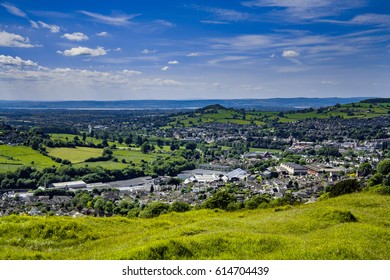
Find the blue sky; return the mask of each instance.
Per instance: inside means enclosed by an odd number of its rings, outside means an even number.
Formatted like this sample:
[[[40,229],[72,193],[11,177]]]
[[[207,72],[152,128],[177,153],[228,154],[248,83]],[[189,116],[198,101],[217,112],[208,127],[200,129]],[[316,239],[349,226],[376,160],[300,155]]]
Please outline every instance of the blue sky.
[[[102,0],[64,1],[43,0],[25,1],[0,1],[0,100],[116,100],[139,99],[185,99],[302,97],[390,97],[390,5],[388,0],[312,0],[174,1],[149,0],[115,1]]]

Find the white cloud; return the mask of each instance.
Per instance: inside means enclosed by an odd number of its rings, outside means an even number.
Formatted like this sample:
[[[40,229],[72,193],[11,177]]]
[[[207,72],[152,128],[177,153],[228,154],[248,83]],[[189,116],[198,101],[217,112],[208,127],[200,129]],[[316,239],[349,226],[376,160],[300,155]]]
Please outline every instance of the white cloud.
[[[167,63],[173,65],[177,65],[180,63],[176,60],[172,61],[170,61]]]
[[[121,72],[127,75],[134,76],[141,75],[142,73],[143,72],[132,70],[128,70],[126,69]]]
[[[106,50],[103,49],[105,48],[100,47],[93,49],[85,47],[77,47],[67,50],[63,51],[65,52],[58,51],[57,53],[61,54],[65,56],[102,56],[107,54]]]
[[[104,37],[108,37],[109,35],[109,33],[104,31],[103,32],[97,33],[96,34],[97,36]]]
[[[339,83],[335,81],[322,81],[321,84],[326,85],[338,85]]]
[[[38,24],[43,28],[49,29],[51,33],[58,33],[60,31],[60,27],[56,25],[50,25],[41,21],[38,21]]]
[[[31,48],[35,46],[31,44],[29,38],[21,36],[21,35],[10,33],[4,31],[0,31],[0,46],[9,47]]]
[[[200,55],[199,52],[193,52],[187,55],[189,57],[195,57]]]
[[[0,65],[7,66],[32,66],[37,67],[38,65],[32,61],[30,60],[24,60],[17,56],[15,57],[10,56],[0,55]]]
[[[38,23],[32,20],[29,20],[30,24],[32,28],[39,29],[39,27]]]
[[[249,7],[276,7],[284,9],[282,10],[277,10],[272,14],[278,14],[283,17],[292,17],[295,19],[310,19],[319,18],[327,16],[338,15],[344,11],[362,7],[366,5],[366,0],[342,0],[344,1],[336,0],[253,0],[243,2],[242,5]]]
[[[286,58],[295,58],[300,56],[299,53],[296,52],[292,50],[285,50],[284,52],[283,50],[282,56]]]
[[[159,25],[161,25],[165,27],[173,27],[176,25],[168,21],[164,20],[154,20],[153,23],[155,23]]]
[[[209,61],[207,62],[211,65],[216,65],[222,62],[234,62],[241,61],[245,60],[249,58],[249,56],[225,56],[218,58]]]
[[[166,79],[157,78],[153,79],[143,79],[138,81],[141,85],[152,86],[179,86],[182,84],[179,82],[174,80]]]
[[[71,41],[84,41],[89,39],[90,38],[86,35],[80,32],[76,32],[74,33],[67,33],[62,36],[62,38],[65,38]]]
[[[321,20],[324,22],[341,24],[352,25],[373,25],[386,26],[390,25],[390,15],[384,14],[361,14],[363,15],[358,15],[353,18],[352,20],[346,21],[326,20]]]
[[[1,3],[2,6],[10,13],[16,16],[22,17],[23,18],[27,18],[27,15],[21,10],[15,6],[9,3]]]
[[[169,66],[165,66],[161,68],[162,71],[166,71],[170,69],[170,67]]]
[[[111,25],[118,26],[125,26],[129,24],[131,19],[132,19],[140,15],[141,14],[124,15],[112,16],[108,16],[90,12],[86,11],[78,11],[81,13],[92,18],[95,21]]]
[[[270,36],[264,35],[241,35],[243,36],[238,36],[231,38],[215,38],[210,40],[216,44],[211,47],[218,49],[223,48],[229,48],[243,50],[257,49],[262,48],[269,47],[273,42],[274,38]]]
[[[143,50],[142,51],[143,54],[148,54],[155,53],[158,51],[149,49],[145,49]]]
[[[231,22],[237,22],[254,21],[258,21],[259,17],[256,15],[251,14],[231,9],[218,8],[210,7],[205,7],[193,5],[194,8],[198,10],[207,12],[213,14],[213,15],[216,20],[216,21],[212,20],[212,22],[224,21]]]
[[[208,24],[223,25],[230,24],[227,22],[220,21],[206,20],[201,20],[201,23]]]

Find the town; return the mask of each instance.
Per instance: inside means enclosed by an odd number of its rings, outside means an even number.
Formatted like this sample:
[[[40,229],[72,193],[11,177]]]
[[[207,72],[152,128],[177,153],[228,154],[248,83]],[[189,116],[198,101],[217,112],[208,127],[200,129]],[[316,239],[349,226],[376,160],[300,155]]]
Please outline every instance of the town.
[[[55,118],[52,111],[7,111],[2,115],[0,164],[6,172],[1,173],[0,216],[15,214],[72,216],[76,217],[85,215],[102,216],[121,215],[131,217],[142,216],[142,212],[151,205],[166,205],[160,209],[167,211],[173,205],[182,210],[201,209],[219,192],[226,190],[230,194],[229,203],[220,207],[230,211],[245,208],[267,207],[274,205],[314,203],[334,185],[340,182],[353,179],[363,185],[387,182],[387,177],[378,181],[374,175],[377,166],[389,157],[390,128],[389,105],[383,102],[365,102],[292,112],[260,112],[230,109],[215,105],[192,111],[177,112],[129,111],[98,111],[91,114],[85,111],[56,111]],[[9,152],[22,146],[37,154],[36,159],[26,162]],[[384,112],[372,117],[359,116],[363,110],[368,113]],[[297,114],[308,115],[299,119],[293,119]]]

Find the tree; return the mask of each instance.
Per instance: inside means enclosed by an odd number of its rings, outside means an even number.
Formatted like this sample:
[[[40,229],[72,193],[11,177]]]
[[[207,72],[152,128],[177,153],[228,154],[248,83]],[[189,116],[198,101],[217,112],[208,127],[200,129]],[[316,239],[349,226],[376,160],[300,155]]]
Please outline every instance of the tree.
[[[373,173],[373,168],[371,164],[367,162],[366,162],[364,163],[363,163],[359,166],[358,171],[361,176],[365,176],[369,175]]]
[[[212,209],[218,208],[226,210],[229,204],[233,202],[233,203],[237,201],[234,195],[225,190],[221,190],[217,192],[203,203],[203,207],[205,208]]]
[[[144,153],[148,153],[151,149],[151,147],[148,142],[144,142],[141,146],[141,152]]]
[[[175,201],[177,202],[173,202],[170,208],[171,211],[178,212],[184,212],[189,211],[191,207],[190,206],[190,205],[184,202],[183,202]]]
[[[100,215],[103,213],[104,208],[105,204],[102,198],[100,197],[95,201],[94,206],[94,208],[96,212]]]
[[[390,160],[383,160],[378,164],[377,168],[377,172],[380,174],[384,175],[388,175],[390,172]]]
[[[361,186],[359,182],[355,179],[350,179],[342,181],[341,181],[337,183],[329,188],[329,192],[331,197],[335,197],[340,195],[352,193],[359,191],[361,188]]]
[[[146,218],[151,218],[156,217],[163,213],[168,211],[169,209],[169,205],[166,204],[161,202],[156,202],[149,204],[139,215],[139,217]]]
[[[113,202],[111,201],[107,201],[104,206],[104,210],[106,214],[107,213],[112,214],[113,212],[113,210],[115,206]]]

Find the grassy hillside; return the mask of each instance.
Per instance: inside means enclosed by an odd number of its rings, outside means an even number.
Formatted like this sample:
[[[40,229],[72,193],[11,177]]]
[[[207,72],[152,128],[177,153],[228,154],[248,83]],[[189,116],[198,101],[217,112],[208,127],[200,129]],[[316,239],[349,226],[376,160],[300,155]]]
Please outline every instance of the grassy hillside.
[[[232,212],[205,210],[191,211],[183,214],[172,213],[151,219],[103,218],[29,217],[12,216],[0,218],[0,259],[386,259],[390,259],[390,200],[388,196],[362,193],[347,195],[312,204],[289,208],[248,210]]]
[[[0,145],[0,172],[10,171],[15,170],[19,167],[24,166],[31,166],[39,168],[51,167],[52,165],[58,166],[59,164],[54,162],[49,158],[32,149],[31,147],[21,146],[16,146]]]
[[[356,118],[370,118],[387,115],[390,110],[390,101],[382,100],[382,102],[375,102],[363,101],[358,103],[354,103],[339,105],[316,109],[311,109],[299,110],[292,112],[277,112],[251,111],[245,112],[232,109],[224,108],[221,106],[215,105],[204,108],[188,114],[180,115],[173,117],[170,125],[176,125],[180,123],[186,126],[197,125],[204,123],[212,122],[244,124],[255,123],[253,124],[261,125],[270,120],[277,120],[280,122],[293,122],[310,118],[326,119],[331,117]]]

